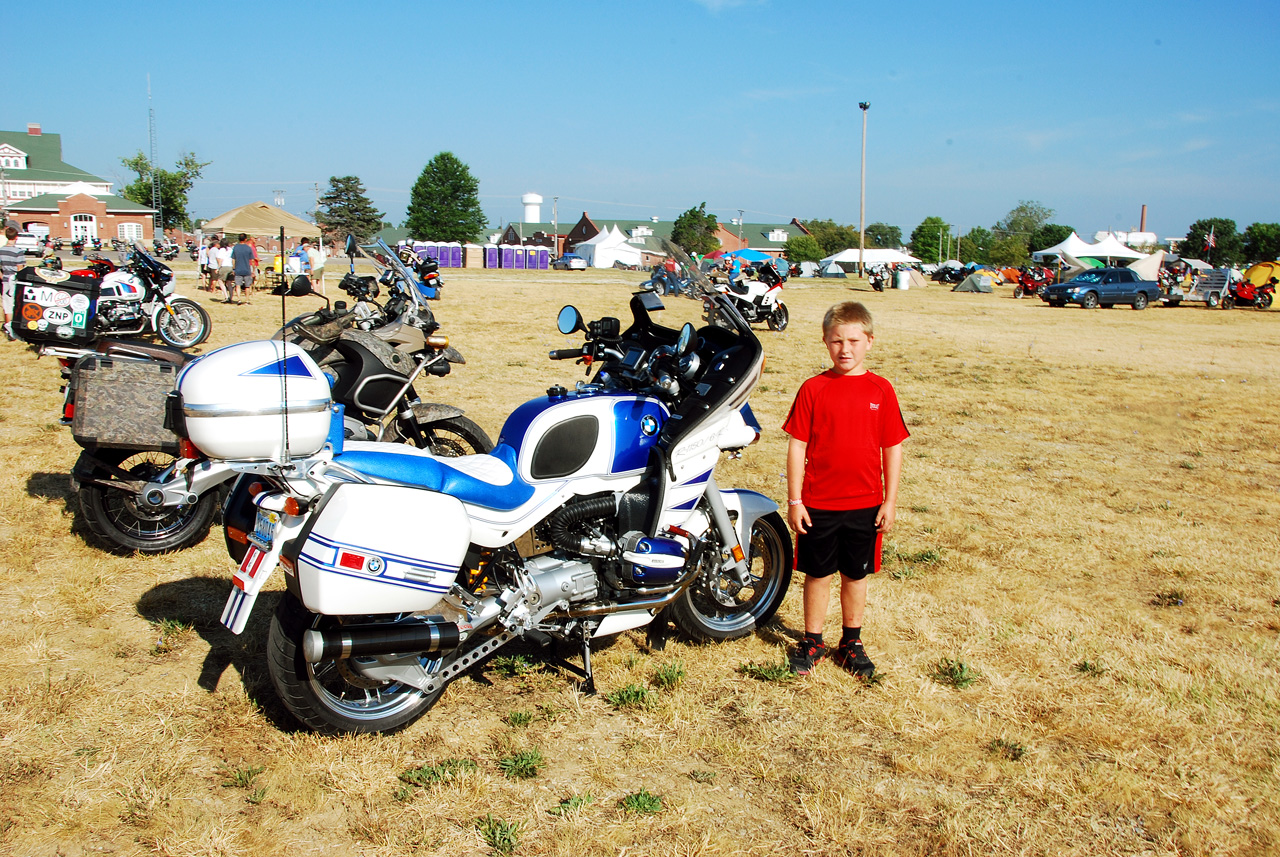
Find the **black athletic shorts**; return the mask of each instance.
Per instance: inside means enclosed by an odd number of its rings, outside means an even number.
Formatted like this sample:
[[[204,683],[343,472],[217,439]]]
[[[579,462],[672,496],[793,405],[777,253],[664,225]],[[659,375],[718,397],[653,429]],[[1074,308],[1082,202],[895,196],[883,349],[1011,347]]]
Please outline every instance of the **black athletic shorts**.
[[[850,580],[861,580],[869,574],[879,572],[881,555],[881,535],[876,529],[875,522],[880,506],[861,509],[832,511],[808,509],[811,524],[807,533],[798,535],[796,549],[796,569],[810,577],[819,578],[827,577],[838,571]]]

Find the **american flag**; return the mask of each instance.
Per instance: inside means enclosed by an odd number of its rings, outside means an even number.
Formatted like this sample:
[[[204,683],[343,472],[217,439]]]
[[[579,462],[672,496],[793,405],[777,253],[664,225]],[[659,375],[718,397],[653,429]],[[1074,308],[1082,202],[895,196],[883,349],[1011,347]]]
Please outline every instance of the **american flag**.
[[[1216,247],[1216,240],[1214,234],[1214,228],[1216,227],[1211,226],[1211,230],[1206,238],[1205,245],[1206,250]]]

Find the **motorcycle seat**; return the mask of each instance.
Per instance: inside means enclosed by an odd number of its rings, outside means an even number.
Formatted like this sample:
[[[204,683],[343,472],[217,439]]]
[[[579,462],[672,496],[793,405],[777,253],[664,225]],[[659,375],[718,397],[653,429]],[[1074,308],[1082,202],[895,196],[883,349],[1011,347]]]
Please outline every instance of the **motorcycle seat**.
[[[448,494],[468,504],[503,511],[513,511],[533,497],[534,488],[518,478],[516,467],[516,450],[505,444],[499,444],[492,453],[440,459],[427,451],[404,445],[368,442],[347,442],[342,453],[334,457],[334,462],[369,477]]]
[[[746,296],[750,294],[751,288],[739,282],[731,282],[729,285],[729,289],[736,294],[742,296]]]
[[[140,359],[149,359],[178,366],[182,366],[196,359],[198,355],[193,355],[174,347],[125,339],[104,339],[99,340],[96,345],[96,350],[108,356],[124,357]]]

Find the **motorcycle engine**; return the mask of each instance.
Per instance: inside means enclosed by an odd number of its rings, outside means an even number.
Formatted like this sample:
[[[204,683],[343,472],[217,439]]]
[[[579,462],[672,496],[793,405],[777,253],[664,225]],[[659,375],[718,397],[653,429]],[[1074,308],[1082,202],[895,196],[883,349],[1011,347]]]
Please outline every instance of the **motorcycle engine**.
[[[546,605],[559,600],[574,602],[595,598],[598,591],[596,572],[589,563],[578,561],[560,559],[547,555],[530,558],[525,563],[525,569],[531,576],[537,591],[537,604]]]
[[[101,309],[100,314],[105,321],[113,327],[125,324],[135,323],[142,318],[141,307],[135,302],[111,302]]]

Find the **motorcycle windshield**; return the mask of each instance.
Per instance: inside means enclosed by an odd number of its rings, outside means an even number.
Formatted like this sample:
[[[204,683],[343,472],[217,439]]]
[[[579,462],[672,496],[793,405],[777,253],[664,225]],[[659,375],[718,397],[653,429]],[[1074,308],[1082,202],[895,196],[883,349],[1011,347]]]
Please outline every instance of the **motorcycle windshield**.
[[[394,274],[398,285],[420,311],[425,308],[424,300],[437,299],[438,289],[424,286],[415,275],[402,260],[399,255],[388,246],[383,239],[379,238],[372,243],[359,246],[361,253],[373,263],[381,271],[391,270]]]

